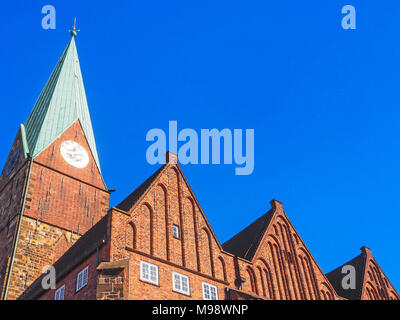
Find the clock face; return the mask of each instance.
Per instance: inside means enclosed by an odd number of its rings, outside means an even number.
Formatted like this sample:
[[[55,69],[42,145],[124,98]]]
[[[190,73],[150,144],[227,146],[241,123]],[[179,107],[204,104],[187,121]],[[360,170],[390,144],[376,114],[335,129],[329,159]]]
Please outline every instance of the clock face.
[[[80,145],[77,142],[73,141],[66,141],[61,144],[60,151],[62,156],[67,163],[77,168],[84,168],[88,165],[89,161],[89,157],[87,151]]]
[[[5,173],[7,177],[11,172],[15,166],[18,160],[19,156],[19,153],[20,151],[18,147],[12,154],[9,159],[5,168]]]

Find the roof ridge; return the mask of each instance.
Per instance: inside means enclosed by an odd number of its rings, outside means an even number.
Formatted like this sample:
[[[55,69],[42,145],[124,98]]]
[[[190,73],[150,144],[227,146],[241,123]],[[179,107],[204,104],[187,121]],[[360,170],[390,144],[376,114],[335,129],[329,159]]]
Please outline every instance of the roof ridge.
[[[344,263],[338,267],[337,267],[334,269],[330,271],[325,273],[325,275],[326,275],[333,272],[339,270],[337,269],[341,269],[344,266],[356,259],[359,258],[364,255],[362,252],[353,258]]]
[[[143,195],[146,191],[151,185],[152,183],[159,175],[167,165],[168,164],[164,164],[157,170],[131,193],[115,207],[117,208],[124,211],[129,211],[139,199],[141,195]]]
[[[275,212],[273,207],[264,214],[255,220],[246,227],[240,231],[231,238],[222,244],[224,250],[247,260],[251,259],[259,245],[265,232],[266,231],[271,220],[274,212]]]

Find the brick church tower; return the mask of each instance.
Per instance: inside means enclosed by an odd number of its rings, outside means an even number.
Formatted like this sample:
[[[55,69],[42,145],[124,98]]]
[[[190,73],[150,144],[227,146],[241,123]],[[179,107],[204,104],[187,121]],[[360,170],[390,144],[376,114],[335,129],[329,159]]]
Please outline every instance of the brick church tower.
[[[0,178],[0,299],[16,299],[42,272],[44,266],[51,265],[71,247],[77,239],[101,219],[108,212],[110,191],[106,187],[102,176],[78,58],[75,41],[76,31],[71,31],[72,37],[38,99],[25,123],[20,126]]]

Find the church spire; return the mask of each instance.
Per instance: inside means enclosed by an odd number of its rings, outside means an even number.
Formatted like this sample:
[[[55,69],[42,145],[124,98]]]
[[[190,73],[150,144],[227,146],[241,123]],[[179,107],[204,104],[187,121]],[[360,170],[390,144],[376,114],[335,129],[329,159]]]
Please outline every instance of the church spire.
[[[74,28],[71,32],[72,37],[35,104],[25,124],[26,138],[27,144],[26,149],[34,159],[44,150],[59,136],[78,119],[82,127],[92,154],[100,171],[100,166],[96,146],[92,125],[82,77],[78,56],[75,41],[75,37],[77,33],[75,20]]]

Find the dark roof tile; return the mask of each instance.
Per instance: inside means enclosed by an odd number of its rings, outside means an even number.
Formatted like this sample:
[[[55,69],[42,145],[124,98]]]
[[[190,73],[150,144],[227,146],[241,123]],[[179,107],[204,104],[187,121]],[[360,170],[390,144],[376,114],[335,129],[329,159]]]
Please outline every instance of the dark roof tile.
[[[118,205],[117,206],[118,209],[125,211],[129,211],[138,200],[141,196],[164,169],[166,165],[164,165],[158,169],[155,173],[146,180],[134,191]]]
[[[225,242],[222,246],[224,250],[237,256],[250,261],[253,257],[264,234],[273,216],[274,210],[272,209],[259,218],[247,227],[241,231],[229,240]]]
[[[366,256],[363,252],[361,254],[348,262],[330,272],[325,275],[334,288],[337,294],[342,297],[351,300],[359,300],[361,299],[364,275],[366,263]],[[356,289],[344,289],[342,285],[342,281],[346,274],[342,274],[342,268],[346,265],[350,265],[355,268],[356,276]]]

